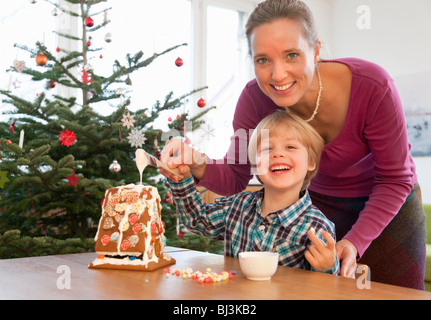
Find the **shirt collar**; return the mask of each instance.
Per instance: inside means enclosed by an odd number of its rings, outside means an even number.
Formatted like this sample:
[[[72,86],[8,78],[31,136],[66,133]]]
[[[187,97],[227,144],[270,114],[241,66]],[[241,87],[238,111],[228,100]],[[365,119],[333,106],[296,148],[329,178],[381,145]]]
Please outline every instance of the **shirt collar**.
[[[311,199],[308,190],[305,190],[300,192],[300,199],[291,205],[286,208],[271,213],[267,215],[266,219],[273,223],[279,221],[279,223],[285,226],[291,225],[296,220],[304,214],[311,205]],[[262,203],[263,198],[264,194],[264,187],[258,191],[258,195],[257,199],[256,206],[257,213],[261,215]]]

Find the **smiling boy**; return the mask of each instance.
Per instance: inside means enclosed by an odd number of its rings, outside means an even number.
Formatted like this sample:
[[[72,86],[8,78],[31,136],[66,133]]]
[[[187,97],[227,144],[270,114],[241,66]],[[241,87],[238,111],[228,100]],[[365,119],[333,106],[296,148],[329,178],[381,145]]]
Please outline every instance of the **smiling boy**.
[[[169,180],[181,221],[193,232],[216,239],[224,240],[225,248],[225,255],[235,257],[242,251],[267,251],[278,252],[280,265],[335,274],[339,274],[339,263],[335,250],[335,233],[334,226],[311,202],[307,188],[318,167],[323,146],[323,140],[311,126],[300,118],[285,110],[277,110],[262,120],[250,138],[248,154],[253,170],[264,186],[261,190],[254,192],[243,192],[232,196],[219,198],[213,203],[202,203],[202,199],[196,188],[191,175],[177,183]]]

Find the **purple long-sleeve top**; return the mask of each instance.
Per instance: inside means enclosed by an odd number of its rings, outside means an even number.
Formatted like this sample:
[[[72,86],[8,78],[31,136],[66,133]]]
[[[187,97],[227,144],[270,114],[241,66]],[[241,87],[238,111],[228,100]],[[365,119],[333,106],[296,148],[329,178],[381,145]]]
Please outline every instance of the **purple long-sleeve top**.
[[[344,127],[334,140],[325,145],[318,173],[311,182],[309,190],[326,195],[340,197],[370,197],[357,221],[344,238],[354,243],[360,257],[371,243],[382,231],[399,211],[417,180],[414,163],[410,153],[410,148],[402,103],[393,80],[385,70],[373,63],[354,58],[344,58],[330,61],[346,64],[351,70],[352,76],[350,99]],[[234,135],[231,139],[231,145],[224,160],[214,160],[207,165],[204,177],[198,184],[218,194],[227,195],[239,192],[246,188],[249,181],[252,177],[246,157],[246,148],[251,132],[264,117],[280,108],[260,90],[256,80],[252,80],[245,87],[238,101],[233,120]]]

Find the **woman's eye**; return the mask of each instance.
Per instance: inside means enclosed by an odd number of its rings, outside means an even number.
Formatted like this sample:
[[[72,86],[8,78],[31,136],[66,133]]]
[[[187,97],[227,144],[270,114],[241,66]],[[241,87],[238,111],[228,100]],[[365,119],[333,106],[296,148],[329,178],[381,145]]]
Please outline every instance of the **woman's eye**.
[[[257,65],[258,64],[262,64],[260,65],[267,63],[268,61],[268,59],[264,58],[260,58],[256,60]]]
[[[296,53],[289,53],[288,56],[289,59],[296,59],[298,56],[298,54]]]

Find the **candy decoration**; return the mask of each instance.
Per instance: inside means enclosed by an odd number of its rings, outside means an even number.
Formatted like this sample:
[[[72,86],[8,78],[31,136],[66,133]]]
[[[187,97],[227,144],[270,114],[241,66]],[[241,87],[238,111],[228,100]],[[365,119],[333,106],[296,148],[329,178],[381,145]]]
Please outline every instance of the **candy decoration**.
[[[87,17],[84,22],[87,27],[93,27],[94,23],[94,21],[91,17]]]
[[[175,64],[177,67],[181,67],[183,64],[183,60],[179,57],[175,60]]]
[[[127,250],[128,249],[130,245],[130,241],[128,240],[124,240],[121,244],[121,247],[123,250]]]
[[[132,228],[133,232],[137,234],[141,232],[142,230],[142,225],[140,222],[139,224],[135,224]]]
[[[188,268],[182,270],[178,269],[174,269],[166,268],[164,271],[166,278],[169,278],[170,274],[178,277],[182,276],[182,279],[187,279],[198,280],[199,284],[220,282],[225,281],[232,280],[234,276],[233,277],[233,272],[225,270],[221,272],[214,272],[208,271],[204,273],[200,271],[193,271],[190,267],[186,267]],[[206,268],[209,269],[211,268]]]
[[[111,239],[110,238],[108,235],[104,235],[101,240],[102,244],[105,246],[109,243]]]
[[[199,99],[197,103],[198,107],[202,108],[206,106],[206,101],[202,98],[200,99]]]
[[[36,62],[39,66],[43,66],[47,63],[48,59],[43,53],[40,53],[36,58]]]
[[[110,238],[112,242],[113,241],[116,242],[118,240],[119,236],[119,232],[116,232],[112,234]]]
[[[129,217],[129,221],[131,224],[135,224],[137,222],[138,218],[139,217],[135,214],[133,214]]]

